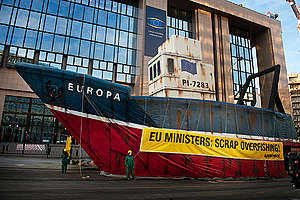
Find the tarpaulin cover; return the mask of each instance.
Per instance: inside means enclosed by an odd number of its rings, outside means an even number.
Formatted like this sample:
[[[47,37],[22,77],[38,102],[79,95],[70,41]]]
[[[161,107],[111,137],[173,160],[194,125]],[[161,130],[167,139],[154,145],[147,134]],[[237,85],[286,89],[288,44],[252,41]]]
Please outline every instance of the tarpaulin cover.
[[[76,140],[80,142],[83,147],[101,170],[113,174],[125,174],[125,168],[124,159],[129,149],[134,152],[135,160],[135,173],[139,176],[179,177],[187,177],[210,178],[218,177],[221,178],[231,177],[235,178],[240,177],[283,177],[287,175],[284,166],[283,161],[255,160],[239,159],[223,158],[207,156],[175,154],[139,152],[140,141],[142,133],[142,129],[124,127],[120,125],[107,123],[92,119],[78,117],[78,116],[57,111],[53,111],[56,116],[62,121],[67,129],[71,131]],[[81,121],[82,119],[83,131],[80,138],[80,132]]]
[[[286,175],[283,161],[223,158],[210,156],[168,153],[139,152],[143,127],[149,127],[195,131],[205,131],[211,133],[249,135],[255,136],[296,139],[296,132],[290,116],[272,111],[257,108],[219,102],[183,99],[144,97],[130,97],[130,88],[92,77],[62,70],[28,64],[17,64],[17,69],[20,74],[40,98],[50,107],[52,111],[81,145],[101,170],[114,174],[125,174],[124,159],[129,149],[133,150],[136,160],[135,173],[139,176],[188,177],[218,177],[222,178],[229,177],[282,177]]]
[[[227,133],[247,135],[267,137],[297,139],[297,134],[290,115],[272,111],[273,110],[264,109],[221,102],[197,100],[168,98],[152,97],[132,97],[138,105],[144,109],[147,114],[154,122],[156,127],[162,128],[177,129],[199,131],[205,131],[219,133]]]

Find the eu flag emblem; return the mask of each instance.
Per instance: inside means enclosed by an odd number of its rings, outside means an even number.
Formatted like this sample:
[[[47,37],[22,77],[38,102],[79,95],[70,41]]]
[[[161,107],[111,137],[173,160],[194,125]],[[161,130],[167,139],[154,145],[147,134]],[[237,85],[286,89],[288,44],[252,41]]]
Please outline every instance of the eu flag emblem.
[[[198,74],[197,73],[196,63],[188,62],[190,61],[184,60],[182,58],[181,63],[181,65],[182,69],[180,70],[188,72],[194,75],[194,74]]]

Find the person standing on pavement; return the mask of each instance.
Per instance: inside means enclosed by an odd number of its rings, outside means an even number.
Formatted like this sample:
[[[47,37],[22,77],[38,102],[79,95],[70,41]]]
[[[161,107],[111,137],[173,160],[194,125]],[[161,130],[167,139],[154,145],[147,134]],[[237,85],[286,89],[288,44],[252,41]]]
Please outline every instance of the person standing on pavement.
[[[66,174],[68,162],[69,162],[68,156],[69,158],[67,151],[64,149],[61,155],[62,161],[62,174]]]
[[[300,152],[296,152],[294,158],[294,172],[292,177],[293,179],[293,185],[295,188],[296,189],[300,189]]]
[[[292,186],[296,189],[299,189],[300,187],[300,152],[290,152],[289,155],[289,173],[292,179],[291,182]]]
[[[133,180],[135,179],[134,172],[135,162],[131,149],[130,151],[129,149],[128,154],[125,158],[125,162],[126,170],[127,179],[130,180],[130,173],[131,175]]]
[[[47,149],[46,151],[47,155],[47,159],[49,157],[51,150],[51,148],[49,142],[47,144]]]

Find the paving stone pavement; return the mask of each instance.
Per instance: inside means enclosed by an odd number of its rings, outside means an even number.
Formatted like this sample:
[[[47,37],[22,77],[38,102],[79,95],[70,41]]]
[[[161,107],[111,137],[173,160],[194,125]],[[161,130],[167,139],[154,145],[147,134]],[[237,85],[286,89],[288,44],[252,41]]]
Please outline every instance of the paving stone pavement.
[[[76,165],[70,165],[66,175],[61,175],[60,170],[60,159],[51,159],[36,157],[21,157],[2,155],[0,157],[0,200],[13,199],[96,199],[192,199],[261,199],[300,200],[300,190],[295,190],[289,185],[290,178],[281,179],[255,180],[248,181],[244,180],[213,180],[207,181],[192,179],[173,179],[151,178],[139,177],[134,181],[127,181],[124,176],[102,176],[97,169],[89,167],[84,167],[80,170]]]

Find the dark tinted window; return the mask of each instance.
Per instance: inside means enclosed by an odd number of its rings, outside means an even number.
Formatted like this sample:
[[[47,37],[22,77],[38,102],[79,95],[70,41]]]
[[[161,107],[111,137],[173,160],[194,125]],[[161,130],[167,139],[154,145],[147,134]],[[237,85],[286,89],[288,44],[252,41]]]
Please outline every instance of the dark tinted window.
[[[167,61],[168,69],[168,73],[174,73],[174,59],[170,58],[168,58]]]
[[[168,38],[172,36],[173,35],[178,35],[184,37],[191,38],[195,38],[194,30],[193,25],[193,12],[191,11],[181,9],[172,7],[170,7],[168,8],[167,27],[167,36]]]
[[[158,61],[157,64],[157,75],[159,76],[161,72],[160,65],[160,61]]]
[[[251,53],[256,48],[251,46],[250,33],[244,31],[232,29],[231,31],[230,38],[231,59],[232,63],[233,81],[234,100],[238,100],[240,92],[242,86],[246,81],[247,77],[248,77],[252,74],[256,73],[258,70],[255,63],[255,53]],[[259,92],[259,87],[255,80],[252,80],[246,93],[244,97],[244,101],[246,105],[251,106],[256,106],[256,91]]]
[[[150,77],[150,81],[152,81],[153,80],[152,67],[149,68]]]

